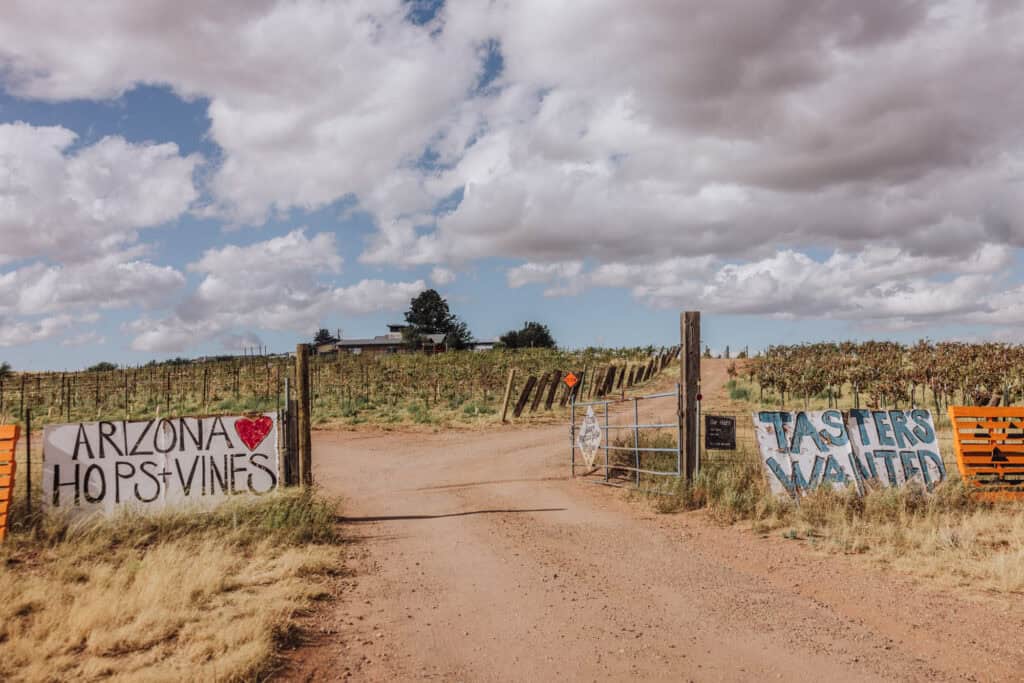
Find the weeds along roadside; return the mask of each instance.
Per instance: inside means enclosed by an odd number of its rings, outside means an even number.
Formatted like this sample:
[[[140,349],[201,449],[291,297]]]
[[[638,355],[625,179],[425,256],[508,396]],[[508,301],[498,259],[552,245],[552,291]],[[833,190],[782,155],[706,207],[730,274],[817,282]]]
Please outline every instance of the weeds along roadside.
[[[149,680],[247,680],[266,677],[275,669],[281,649],[294,645],[300,636],[293,618],[330,593],[330,582],[342,572],[345,551],[336,530],[337,502],[298,488],[271,494],[257,500],[231,502],[208,512],[171,512],[146,516],[123,515],[107,520],[95,518],[78,521],[44,515],[20,526],[0,548],[0,576],[6,599],[0,602],[0,680],[54,680],[64,678],[128,677]]]
[[[763,535],[778,533],[781,538],[798,541],[824,552],[861,555],[899,569],[931,577],[951,586],[971,586],[1002,593],[1024,592],[1024,504],[1008,502],[994,503],[975,500],[955,472],[929,494],[918,488],[878,489],[860,497],[855,489],[837,490],[822,488],[805,495],[797,502],[770,493],[758,453],[743,449],[730,456],[707,459],[692,484],[675,477],[641,477],[641,495],[661,514],[700,509],[720,524],[749,524],[752,530]],[[671,434],[641,435],[641,447],[674,447],[675,441]],[[673,469],[675,454],[654,453],[644,463],[648,469]],[[633,447],[632,436],[616,445]],[[618,457],[632,459],[634,454],[622,451]]]

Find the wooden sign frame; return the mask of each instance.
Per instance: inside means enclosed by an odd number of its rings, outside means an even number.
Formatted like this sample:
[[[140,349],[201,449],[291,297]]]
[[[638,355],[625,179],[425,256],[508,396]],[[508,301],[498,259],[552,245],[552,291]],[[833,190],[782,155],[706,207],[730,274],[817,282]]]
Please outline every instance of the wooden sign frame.
[[[969,485],[975,487],[979,497],[990,500],[1024,500],[1024,407],[950,406],[948,410],[953,433],[954,449],[961,478]]]
[[[0,543],[4,540],[7,531],[9,510],[14,496],[16,462],[15,453],[20,431],[18,425],[0,425]]]

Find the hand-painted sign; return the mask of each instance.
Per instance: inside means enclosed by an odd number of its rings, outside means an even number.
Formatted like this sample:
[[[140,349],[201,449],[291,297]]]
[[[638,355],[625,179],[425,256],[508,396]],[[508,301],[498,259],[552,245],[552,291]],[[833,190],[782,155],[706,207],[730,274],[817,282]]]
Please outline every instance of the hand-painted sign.
[[[834,487],[855,486],[862,493],[871,488],[904,486],[909,480],[919,482],[929,489],[947,476],[940,455],[932,417],[928,410],[852,411],[845,417],[839,410],[793,412],[763,411],[753,414],[755,431],[769,484],[774,494],[795,496],[827,484]]]
[[[734,417],[728,416],[720,416],[705,414],[705,450],[736,450],[736,422]]]
[[[276,415],[271,413],[252,417],[168,418],[134,422],[108,421],[47,426],[44,430],[44,459],[43,488],[46,505],[52,509],[76,512],[98,511],[108,514],[126,506],[143,512],[188,505],[209,506],[236,495],[264,494],[277,488],[279,464]]]
[[[980,498],[1024,499],[1024,407],[969,407],[951,406],[948,411],[953,429],[954,447],[958,468],[963,480],[977,488]]]
[[[932,416],[928,410],[903,410],[878,411],[850,410],[847,420],[858,481],[866,488],[902,487],[909,481],[921,482],[929,491],[934,483],[945,480],[947,474],[940,453]]]
[[[592,407],[590,406],[581,425],[579,434],[577,438],[577,444],[588,467],[592,467],[602,440],[602,431]]]

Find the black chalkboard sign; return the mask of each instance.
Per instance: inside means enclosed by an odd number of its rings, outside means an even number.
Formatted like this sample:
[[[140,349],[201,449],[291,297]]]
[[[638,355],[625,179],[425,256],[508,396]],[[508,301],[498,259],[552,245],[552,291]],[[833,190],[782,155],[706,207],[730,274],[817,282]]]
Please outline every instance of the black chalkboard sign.
[[[704,422],[705,450],[736,450],[736,422],[734,417],[710,415],[706,413]]]

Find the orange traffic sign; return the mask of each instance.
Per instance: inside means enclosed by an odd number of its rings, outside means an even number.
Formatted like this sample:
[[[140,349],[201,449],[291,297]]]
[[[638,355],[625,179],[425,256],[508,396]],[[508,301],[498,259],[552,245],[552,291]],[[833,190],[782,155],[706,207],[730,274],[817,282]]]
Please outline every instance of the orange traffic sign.
[[[563,380],[566,385],[570,388],[574,387],[578,383],[579,379],[573,372],[568,373]]]

